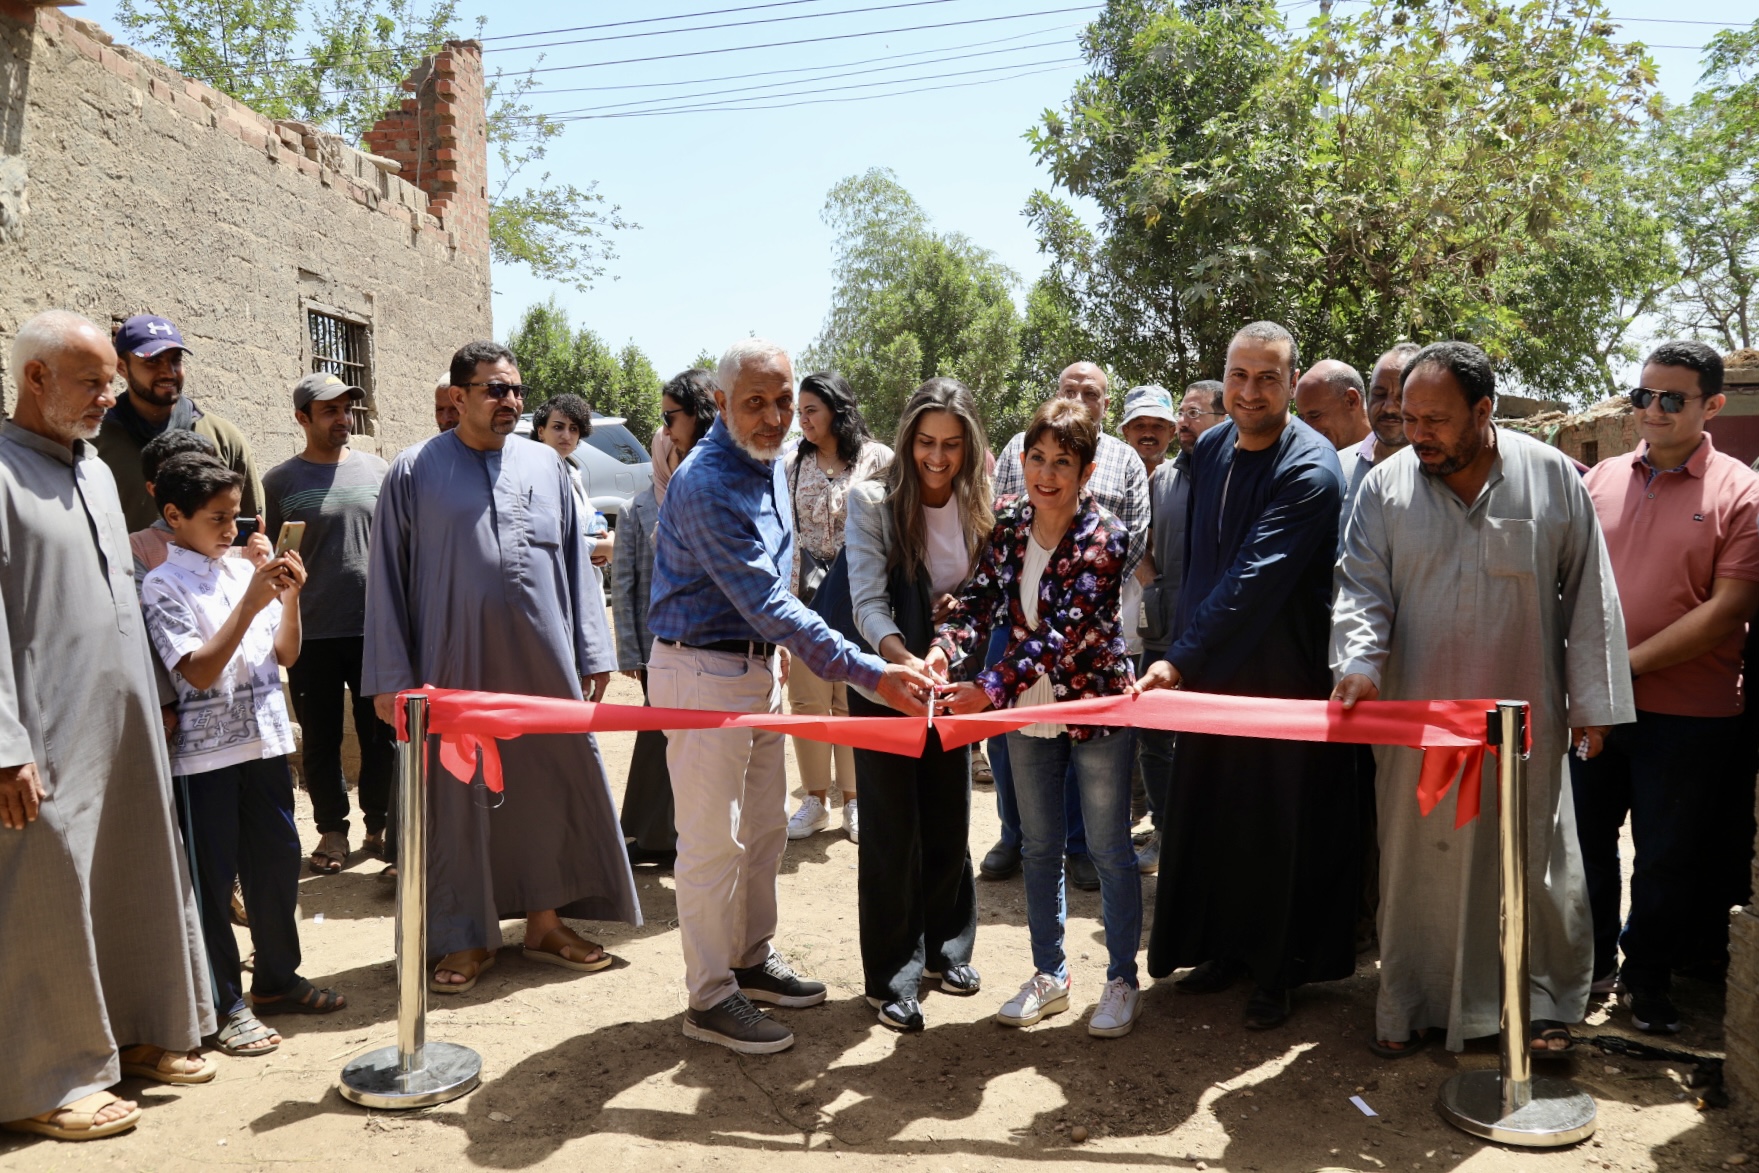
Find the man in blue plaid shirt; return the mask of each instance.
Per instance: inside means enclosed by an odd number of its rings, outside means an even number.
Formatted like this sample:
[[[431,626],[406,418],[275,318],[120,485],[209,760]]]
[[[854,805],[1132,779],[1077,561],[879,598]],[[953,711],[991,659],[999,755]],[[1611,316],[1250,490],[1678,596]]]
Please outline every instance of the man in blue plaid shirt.
[[[1076,362],[1059,374],[1058,396],[1083,403],[1101,431],[1094,472],[1087,485],[1100,505],[1116,517],[1131,534],[1124,575],[1133,575],[1147,548],[1151,511],[1147,471],[1140,456],[1129,445],[1104,431],[1110,395],[1108,381],[1102,369],[1090,362]],[[991,881],[1009,878],[1020,868],[1021,833],[1005,739],[997,736],[987,743],[1003,836],[980,862],[980,873]],[[1068,878],[1072,886],[1091,891],[1099,888],[1098,874],[1087,852],[1084,824],[1073,786],[1066,811]],[[1021,461],[1024,433],[1014,435],[997,459],[994,490],[997,498],[1026,492]],[[993,636],[986,664],[999,656],[1005,641]],[[1136,616],[1124,617],[1133,633]]]
[[[794,554],[792,510],[779,458],[793,415],[794,379],[788,355],[774,343],[747,338],[725,352],[717,372],[719,417],[672,476],[658,520],[649,625],[655,637],[647,668],[650,700],[657,707],[779,713],[787,661],[784,646],[823,679],[860,684],[899,712],[922,714],[933,682],[918,665],[888,664],[846,641],[792,594],[789,585]],[[777,924],[777,874],[786,839],[786,783],[783,735],[746,729],[668,731],[667,759],[675,798],[677,843],[674,877],[689,996],[683,1034],[745,1053],[773,1053],[793,1045],[792,1032],[754,1007],[754,1000],[787,1007],[815,1006],[826,998],[824,985],[797,976],[770,944]]]

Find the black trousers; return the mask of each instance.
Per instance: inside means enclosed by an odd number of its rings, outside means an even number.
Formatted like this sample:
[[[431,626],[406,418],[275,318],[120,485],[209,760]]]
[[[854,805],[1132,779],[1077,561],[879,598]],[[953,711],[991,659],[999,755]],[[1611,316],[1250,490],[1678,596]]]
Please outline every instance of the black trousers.
[[[974,877],[968,842],[971,792],[968,746],[946,751],[932,730],[920,759],[855,749],[857,791],[861,813],[858,885],[860,940],[866,996],[888,1001],[917,998],[924,969],[940,972],[972,961],[977,921]],[[868,701],[851,690],[851,715],[896,716],[896,712]]]
[[[1738,778],[1740,718],[1680,716],[1639,711],[1636,722],[1612,728],[1601,754],[1585,762],[1570,755],[1574,807],[1588,885],[1595,942],[1595,978],[1613,973],[1622,947],[1622,977],[1633,991],[1668,992],[1672,969],[1725,959],[1731,897],[1720,877],[1751,858],[1752,840],[1730,841],[1721,825],[1729,821],[1728,794],[1743,790]],[[1618,836],[1627,814],[1631,820],[1634,854],[1629,915],[1621,930]]]
[[[177,778],[188,800],[178,811],[193,859],[201,926],[215,984],[215,1008],[222,1022],[244,1006],[240,959],[229,913],[233,876],[239,877],[255,952],[252,993],[271,997],[284,993],[297,981],[301,954],[297,931],[297,905],[301,850],[294,823],[292,779],[285,756],[277,756]]]
[[[394,731],[375,716],[371,697],[360,694],[363,639],[359,636],[306,640],[294,665],[288,669],[290,688],[302,733],[304,773],[319,832],[349,831],[349,804],[342,762],[344,688],[352,698],[353,716],[361,758],[357,800],[367,833],[379,832],[385,829],[394,757]]]

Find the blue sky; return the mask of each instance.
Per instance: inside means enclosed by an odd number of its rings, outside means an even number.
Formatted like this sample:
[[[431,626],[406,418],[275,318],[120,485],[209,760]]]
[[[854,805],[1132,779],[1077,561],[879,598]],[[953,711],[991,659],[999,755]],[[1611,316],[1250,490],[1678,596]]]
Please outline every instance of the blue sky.
[[[548,69],[533,105],[545,111],[640,109],[620,104],[703,91],[767,85],[779,93],[886,81],[884,86],[775,100],[772,105],[930,86],[951,88],[860,101],[571,122],[545,163],[557,182],[593,182],[642,229],[622,234],[608,277],[586,294],[537,280],[521,269],[501,267],[494,275],[496,331],[504,337],[525,307],[555,293],[573,317],[617,345],[634,340],[668,376],[705,348],[713,352],[752,332],[798,349],[820,328],[830,289],[831,238],[818,217],[826,191],[839,179],[875,167],[891,168],[941,229],[959,231],[995,253],[1028,283],[1043,266],[1021,211],[1031,191],[1048,183],[1021,136],[1045,108],[1060,105],[1081,71],[1075,34],[1100,6],[1069,0],[655,0],[591,3],[463,0],[466,25],[487,12],[488,67]],[[1723,24],[1753,19],[1752,0],[1607,0],[1628,38],[1649,43],[1669,97],[1689,96],[1700,72],[1698,47]],[[97,0],[77,12],[115,29],[113,0]],[[659,30],[766,19],[774,23],[676,33]],[[841,40],[726,52],[732,47],[829,37]],[[514,35],[613,23],[616,27],[523,38]],[[1317,12],[1317,0],[1289,6],[1292,22]],[[742,10],[670,22],[654,19],[729,8]],[[585,42],[532,50],[512,46],[551,41]],[[666,60],[606,63],[678,54]]]

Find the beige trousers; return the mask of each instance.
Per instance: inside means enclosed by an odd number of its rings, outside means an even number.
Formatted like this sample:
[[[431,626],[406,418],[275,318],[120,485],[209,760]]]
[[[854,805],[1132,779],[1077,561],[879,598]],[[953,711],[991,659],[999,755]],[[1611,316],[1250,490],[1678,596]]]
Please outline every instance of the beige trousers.
[[[787,793],[783,736],[778,733],[742,729],[669,731],[667,735],[667,761],[673,787],[677,841],[674,882],[690,1007],[707,1011],[739,989],[731,970],[761,964],[768,958],[777,924],[777,874],[786,843]],[[655,707],[780,713],[781,697],[775,662],[729,653],[675,647],[655,640],[648,663],[649,699]]]
[[[792,741],[804,789],[809,793],[827,792],[827,806],[832,798],[828,791],[839,789],[848,801],[856,796],[853,748],[795,737]],[[849,715],[847,685],[841,682],[833,683],[818,677],[796,657],[791,663],[787,688],[791,712],[797,714],[844,717]],[[835,766],[835,786],[831,785],[833,761]]]

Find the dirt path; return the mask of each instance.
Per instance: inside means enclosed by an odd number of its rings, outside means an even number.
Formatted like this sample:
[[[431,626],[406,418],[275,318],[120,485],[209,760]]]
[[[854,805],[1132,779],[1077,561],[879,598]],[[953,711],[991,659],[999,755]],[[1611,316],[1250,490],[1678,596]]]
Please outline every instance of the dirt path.
[[[1365,1170],[1713,1169],[1744,1148],[1759,1167],[1759,1128],[1742,1132],[1729,1112],[1698,1112],[1668,1065],[1582,1055],[1564,1068],[1599,1101],[1601,1128],[1593,1142],[1560,1152],[1518,1153],[1479,1143],[1441,1122],[1432,1105],[1438,1085],[1456,1070],[1496,1066],[1495,1053],[1430,1051],[1394,1065],[1369,1055],[1375,959],[1366,955],[1355,979],[1302,990],[1291,1022],[1264,1034],[1241,1029],[1245,990],[1194,999],[1151,984],[1137,1030],[1121,1040],[1090,1039],[1084,1020],[1104,980],[1097,893],[1071,892],[1069,937],[1076,1008],[1023,1033],[996,1027],[990,1016],[1030,971],[1021,882],[981,883],[977,964],[988,985],[976,998],[925,997],[928,1032],[903,1038],[880,1027],[860,996],[855,846],[835,830],[790,845],[783,868],[781,949],[799,968],[832,984],[829,1003],[807,1011],[781,1011],[800,1041],[782,1056],[744,1058],[681,1038],[685,997],[670,874],[637,870],[646,927],[579,924],[622,960],[607,972],[582,976],[528,963],[510,949],[470,996],[432,999],[428,1037],[470,1045],[484,1056],[485,1083],[466,1099],[413,1115],[366,1112],[341,1100],[334,1083],[348,1057],[394,1041],[391,892],[375,878],[380,862],[358,856],[342,875],[302,880],[304,972],[350,996],[351,1007],[330,1019],[282,1020],[289,1041],[265,1060],[219,1058],[219,1079],[188,1090],[124,1082],[147,1110],[143,1126],[124,1137],[77,1147],[0,1134],[0,1170],[254,1168],[347,1170],[566,1169],[868,1170],[1065,1169]],[[1691,1023],[1677,1044],[1694,1050],[1720,1048],[1720,993],[1687,984],[1681,998]],[[988,848],[997,831],[988,789],[975,795],[974,855]],[[620,792],[633,735],[602,739],[616,789]],[[1628,1033],[1628,1019],[1599,1010],[1588,1031]],[[634,686],[620,677],[612,700],[640,702]],[[1368,1119],[1349,1100],[1358,1093],[1379,1115]],[[302,837],[315,840],[301,794]],[[520,925],[508,922],[504,939],[517,945]]]

